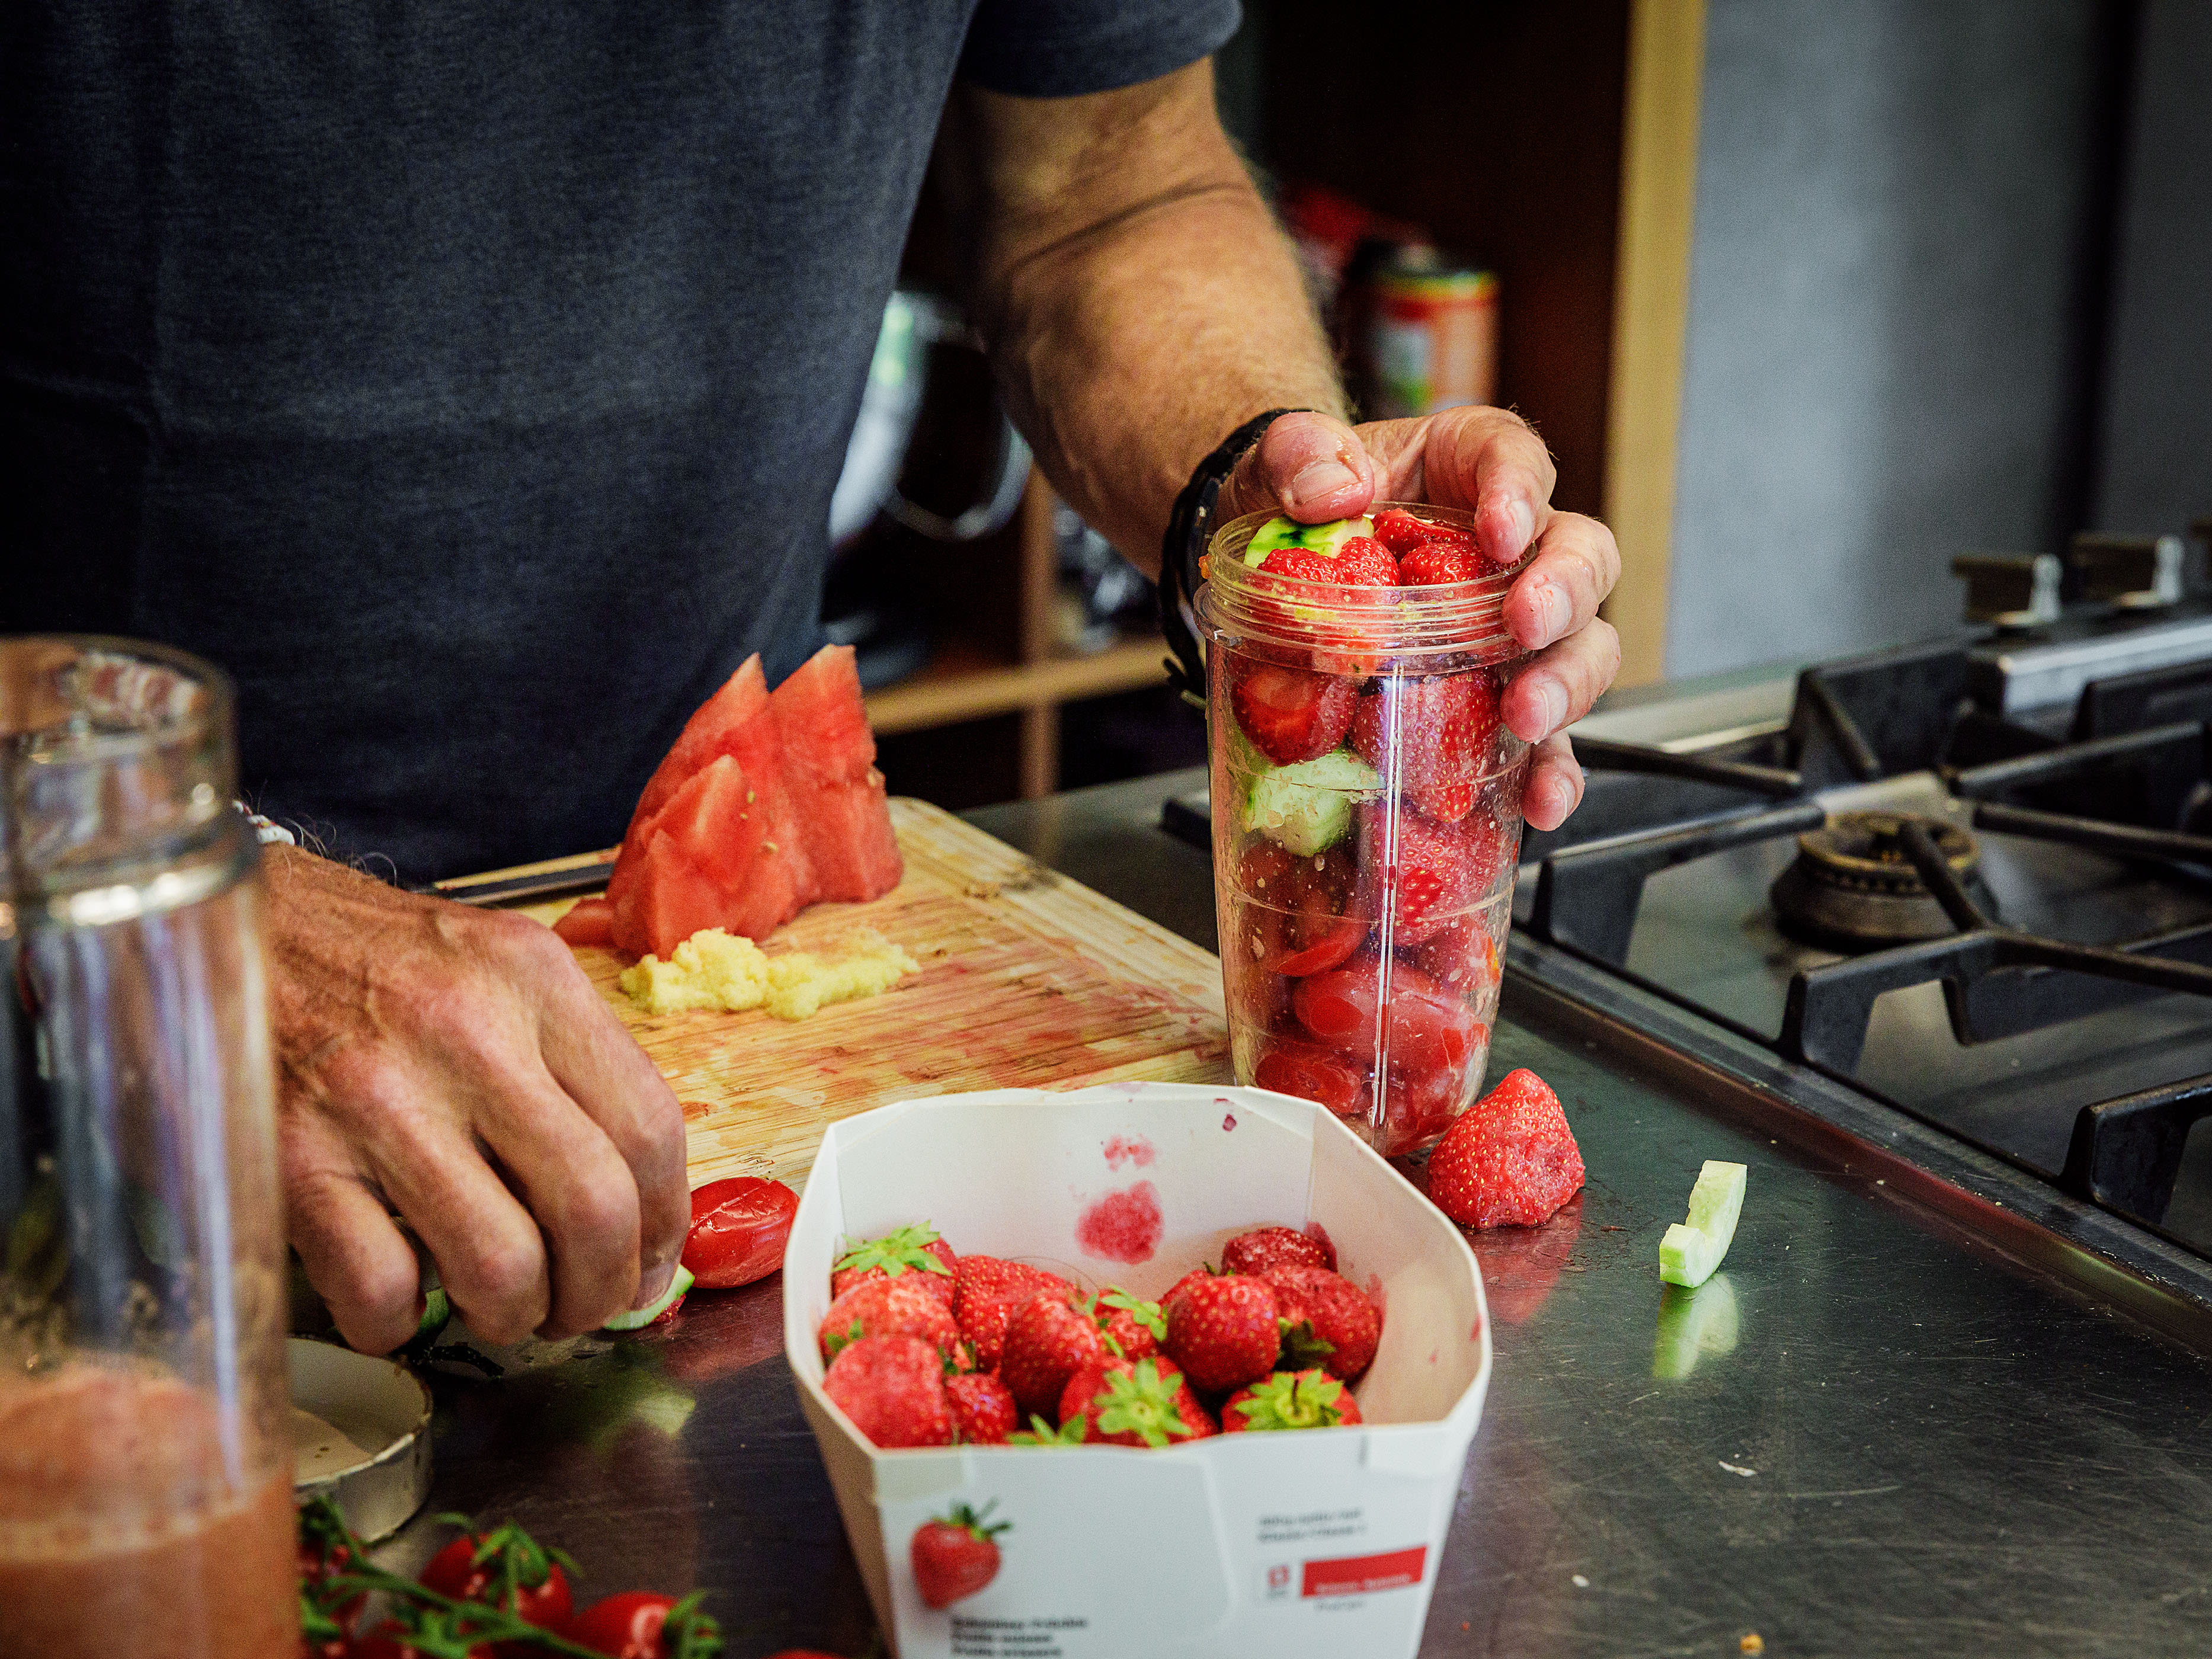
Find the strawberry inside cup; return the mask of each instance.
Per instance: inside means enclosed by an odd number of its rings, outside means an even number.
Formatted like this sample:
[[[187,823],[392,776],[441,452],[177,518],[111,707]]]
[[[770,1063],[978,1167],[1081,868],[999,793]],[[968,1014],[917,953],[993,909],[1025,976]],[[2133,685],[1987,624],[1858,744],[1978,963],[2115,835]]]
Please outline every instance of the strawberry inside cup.
[[[1320,1102],[1392,1157],[1430,1146],[1478,1094],[1497,1004],[1522,826],[1518,807],[1529,750],[1499,720],[1501,692],[1524,655],[1503,625],[1503,600],[1513,576],[1479,556],[1469,516],[1429,506],[1380,503],[1371,520],[1309,526],[1256,516],[1220,527],[1197,607],[1207,642],[1217,902],[1234,1060],[1239,1080]]]

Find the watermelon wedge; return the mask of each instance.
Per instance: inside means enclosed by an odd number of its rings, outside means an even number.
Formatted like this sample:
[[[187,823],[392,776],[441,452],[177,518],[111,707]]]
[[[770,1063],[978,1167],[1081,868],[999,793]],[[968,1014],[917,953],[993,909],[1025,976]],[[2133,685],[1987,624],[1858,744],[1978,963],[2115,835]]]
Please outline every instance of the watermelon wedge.
[[[607,888],[605,915],[579,905],[560,930],[575,944],[609,939],[622,951],[665,957],[691,933],[713,926],[760,940],[817,899],[866,900],[895,887],[903,872],[850,648],[832,647],[819,653],[770,695],[756,655],[693,714],[640,798]]]
[[[817,653],[777,688],[769,701],[782,743],[790,808],[814,872],[820,898],[857,901],[874,896],[897,884],[903,867],[889,819],[884,777],[875,768],[876,745],[866,723],[854,658],[851,650],[829,647]]]
[[[748,659],[723,686],[689,719],[672,747],[647,783],[634,811],[632,825],[650,821],[686,780],[720,754],[729,752],[727,736],[766,707],[769,694],[757,653]]]
[[[655,831],[638,866],[635,884],[616,906],[611,938],[617,948],[636,954],[665,954],[696,931],[721,925],[732,902],[726,891],[703,872],[666,832]]]

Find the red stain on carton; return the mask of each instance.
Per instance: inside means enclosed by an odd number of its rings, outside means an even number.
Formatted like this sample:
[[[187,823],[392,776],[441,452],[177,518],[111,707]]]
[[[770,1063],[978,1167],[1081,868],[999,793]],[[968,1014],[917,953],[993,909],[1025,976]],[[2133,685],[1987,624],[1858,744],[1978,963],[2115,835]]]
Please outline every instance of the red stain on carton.
[[[1156,1149],[1149,1139],[1140,1135],[1125,1136],[1117,1134],[1109,1138],[1103,1145],[1103,1154],[1109,1169],[1120,1170],[1125,1164],[1140,1168],[1149,1166],[1156,1158]]]
[[[1155,1255],[1164,1234],[1164,1221],[1156,1188],[1148,1181],[1141,1181],[1125,1189],[1109,1192],[1085,1207],[1079,1214],[1075,1231],[1077,1242],[1085,1255],[1131,1265],[1145,1262]]]

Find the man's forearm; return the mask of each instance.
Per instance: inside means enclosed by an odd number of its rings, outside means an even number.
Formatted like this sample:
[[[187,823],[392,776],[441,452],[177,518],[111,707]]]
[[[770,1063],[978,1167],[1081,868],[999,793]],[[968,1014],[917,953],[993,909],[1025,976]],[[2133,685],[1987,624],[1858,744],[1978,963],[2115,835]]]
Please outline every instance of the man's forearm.
[[[1003,392],[1054,487],[1132,559],[1152,569],[1172,501],[1200,459],[1237,425],[1268,407],[1309,407],[1341,415],[1344,402],[1329,350],[1308,301],[1293,253],[1214,119],[1210,68],[1203,64],[1145,89],[1050,103],[975,95],[959,113],[975,151],[963,222],[971,233],[970,300],[991,345]]]

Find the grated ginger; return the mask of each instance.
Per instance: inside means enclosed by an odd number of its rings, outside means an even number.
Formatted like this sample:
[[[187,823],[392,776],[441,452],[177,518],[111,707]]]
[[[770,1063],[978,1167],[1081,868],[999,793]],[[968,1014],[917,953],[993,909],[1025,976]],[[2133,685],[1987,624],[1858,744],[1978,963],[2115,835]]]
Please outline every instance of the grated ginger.
[[[846,949],[834,957],[800,950],[769,956],[750,939],[714,927],[695,933],[677,946],[666,962],[649,954],[619,975],[620,987],[642,1011],[657,1016],[691,1010],[744,1012],[761,1007],[778,1019],[805,1019],[823,1006],[877,994],[919,966],[905,950],[869,929],[852,934]]]

